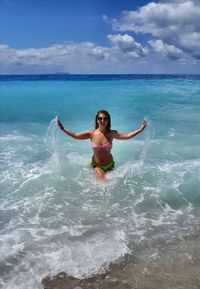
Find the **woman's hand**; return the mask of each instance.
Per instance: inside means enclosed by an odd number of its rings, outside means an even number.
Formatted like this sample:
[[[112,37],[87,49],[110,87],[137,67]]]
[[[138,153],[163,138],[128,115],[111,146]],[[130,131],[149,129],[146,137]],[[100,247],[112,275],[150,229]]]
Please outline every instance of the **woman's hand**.
[[[140,130],[143,131],[147,125],[147,121],[145,120],[143,120],[140,127]]]
[[[57,123],[58,127],[62,130],[64,130],[64,128],[58,117],[57,118]]]

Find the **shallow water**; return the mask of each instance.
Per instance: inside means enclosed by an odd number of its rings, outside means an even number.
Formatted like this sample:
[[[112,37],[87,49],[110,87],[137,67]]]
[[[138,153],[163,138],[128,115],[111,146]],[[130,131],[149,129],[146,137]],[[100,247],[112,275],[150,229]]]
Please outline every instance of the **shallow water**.
[[[171,248],[175,259],[181,255],[178,249],[191,235],[190,246],[185,246],[182,252],[192,263],[196,256],[190,249],[192,245],[197,249],[195,236],[199,236],[200,220],[200,152],[199,148],[200,138],[200,81],[199,77],[170,78],[148,77],[142,76],[137,79],[97,80],[24,80],[1,81],[1,205],[1,287],[8,289],[35,289],[44,288],[41,284],[43,278],[48,275],[53,276],[61,272],[79,278],[89,277],[104,272],[111,264],[121,262],[125,266],[137,265],[136,259],[147,265],[153,260],[155,267],[170,266],[170,259],[163,258],[163,254]],[[142,119],[147,116],[149,126],[143,133],[131,140],[125,141],[114,141],[113,155],[116,163],[116,169],[107,175],[107,180],[103,183],[97,180],[90,166],[91,153],[90,141],[78,141],[71,139],[58,130],[55,123],[55,116],[58,115],[66,127],[77,132],[93,128],[93,122],[96,111],[103,108],[111,113],[113,130],[129,131],[138,128]]]

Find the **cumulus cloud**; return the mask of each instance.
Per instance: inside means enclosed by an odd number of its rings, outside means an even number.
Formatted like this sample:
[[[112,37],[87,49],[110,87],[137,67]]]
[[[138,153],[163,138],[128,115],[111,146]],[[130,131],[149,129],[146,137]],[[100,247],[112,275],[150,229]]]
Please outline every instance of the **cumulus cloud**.
[[[151,40],[153,41],[149,41],[150,45],[154,48],[155,51],[172,60],[180,60],[184,58],[185,56],[185,55],[182,50],[178,48],[173,45],[169,45],[165,43],[161,40]]]
[[[6,45],[2,45],[0,46],[2,58],[6,58],[8,62],[13,64],[20,61],[24,64],[41,64],[41,60],[45,65],[57,64],[62,63],[64,60],[65,62],[69,59],[80,56],[80,58],[83,56],[102,60],[107,58],[108,54],[106,48],[95,46],[93,43],[87,42],[77,44],[73,43],[59,44],[55,44],[51,46],[44,48],[40,48],[18,49],[13,49]]]
[[[117,31],[132,31],[136,33],[150,34],[154,37],[161,40],[167,44],[172,45],[177,48],[189,54],[195,58],[200,58],[200,20],[200,1],[189,0],[181,1],[168,1],[156,3],[152,2],[142,7],[136,11],[124,11],[120,19],[119,20],[115,19],[112,20],[113,29]]]
[[[107,36],[111,43],[112,43],[113,51],[119,55],[126,55],[126,57],[128,56],[131,58],[138,58],[145,57],[148,53],[148,49],[143,47],[143,46],[135,41],[134,38],[127,34],[123,35],[119,34],[115,35],[111,35],[111,34]]]
[[[34,67],[36,71],[40,71],[44,72],[51,71],[55,72],[57,71],[71,71],[75,72],[75,68],[80,71],[82,66],[88,67],[92,66],[100,61],[103,62],[108,61],[110,56],[109,48],[97,46],[91,42],[87,42],[77,43],[69,42],[62,44],[55,44],[51,46],[43,48],[16,49],[10,47],[6,45],[0,45],[1,62],[1,66],[3,71],[8,71],[12,68],[21,66],[21,68]]]
[[[79,43],[69,42],[61,44],[57,44],[44,48],[15,49],[5,45],[0,45],[0,49],[2,73],[9,72],[13,68],[19,69],[19,67],[26,72],[26,68],[31,67],[35,69],[35,72],[38,72],[38,68],[41,72],[54,71],[52,72],[61,71],[68,71],[73,73],[89,71],[90,72],[95,72],[94,68],[98,69],[104,66],[104,68],[108,65],[118,62],[120,64],[121,59],[129,61],[145,57],[148,51],[138,43],[130,36],[126,34],[122,35],[118,34],[119,35],[108,35],[108,39],[110,40],[110,47],[98,46],[91,42],[83,42]]]

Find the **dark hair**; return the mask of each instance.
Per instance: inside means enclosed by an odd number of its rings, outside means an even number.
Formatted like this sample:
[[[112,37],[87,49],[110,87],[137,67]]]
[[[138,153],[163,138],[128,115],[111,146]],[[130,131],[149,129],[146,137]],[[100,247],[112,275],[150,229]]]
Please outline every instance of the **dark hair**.
[[[108,116],[108,122],[106,128],[107,131],[110,131],[111,127],[111,118],[109,113],[105,110],[101,110],[97,112],[95,119],[95,129],[99,128],[98,127],[97,119],[100,113],[104,114],[104,116],[105,114],[107,118]]]

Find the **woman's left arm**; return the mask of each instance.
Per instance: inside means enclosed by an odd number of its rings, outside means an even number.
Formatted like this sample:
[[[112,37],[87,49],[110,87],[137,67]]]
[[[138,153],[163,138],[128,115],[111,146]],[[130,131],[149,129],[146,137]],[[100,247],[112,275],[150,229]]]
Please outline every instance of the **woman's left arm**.
[[[147,123],[144,119],[139,129],[128,133],[125,133],[116,131],[112,131],[112,134],[113,138],[119,139],[120,140],[124,140],[132,138],[143,131],[147,125]]]

